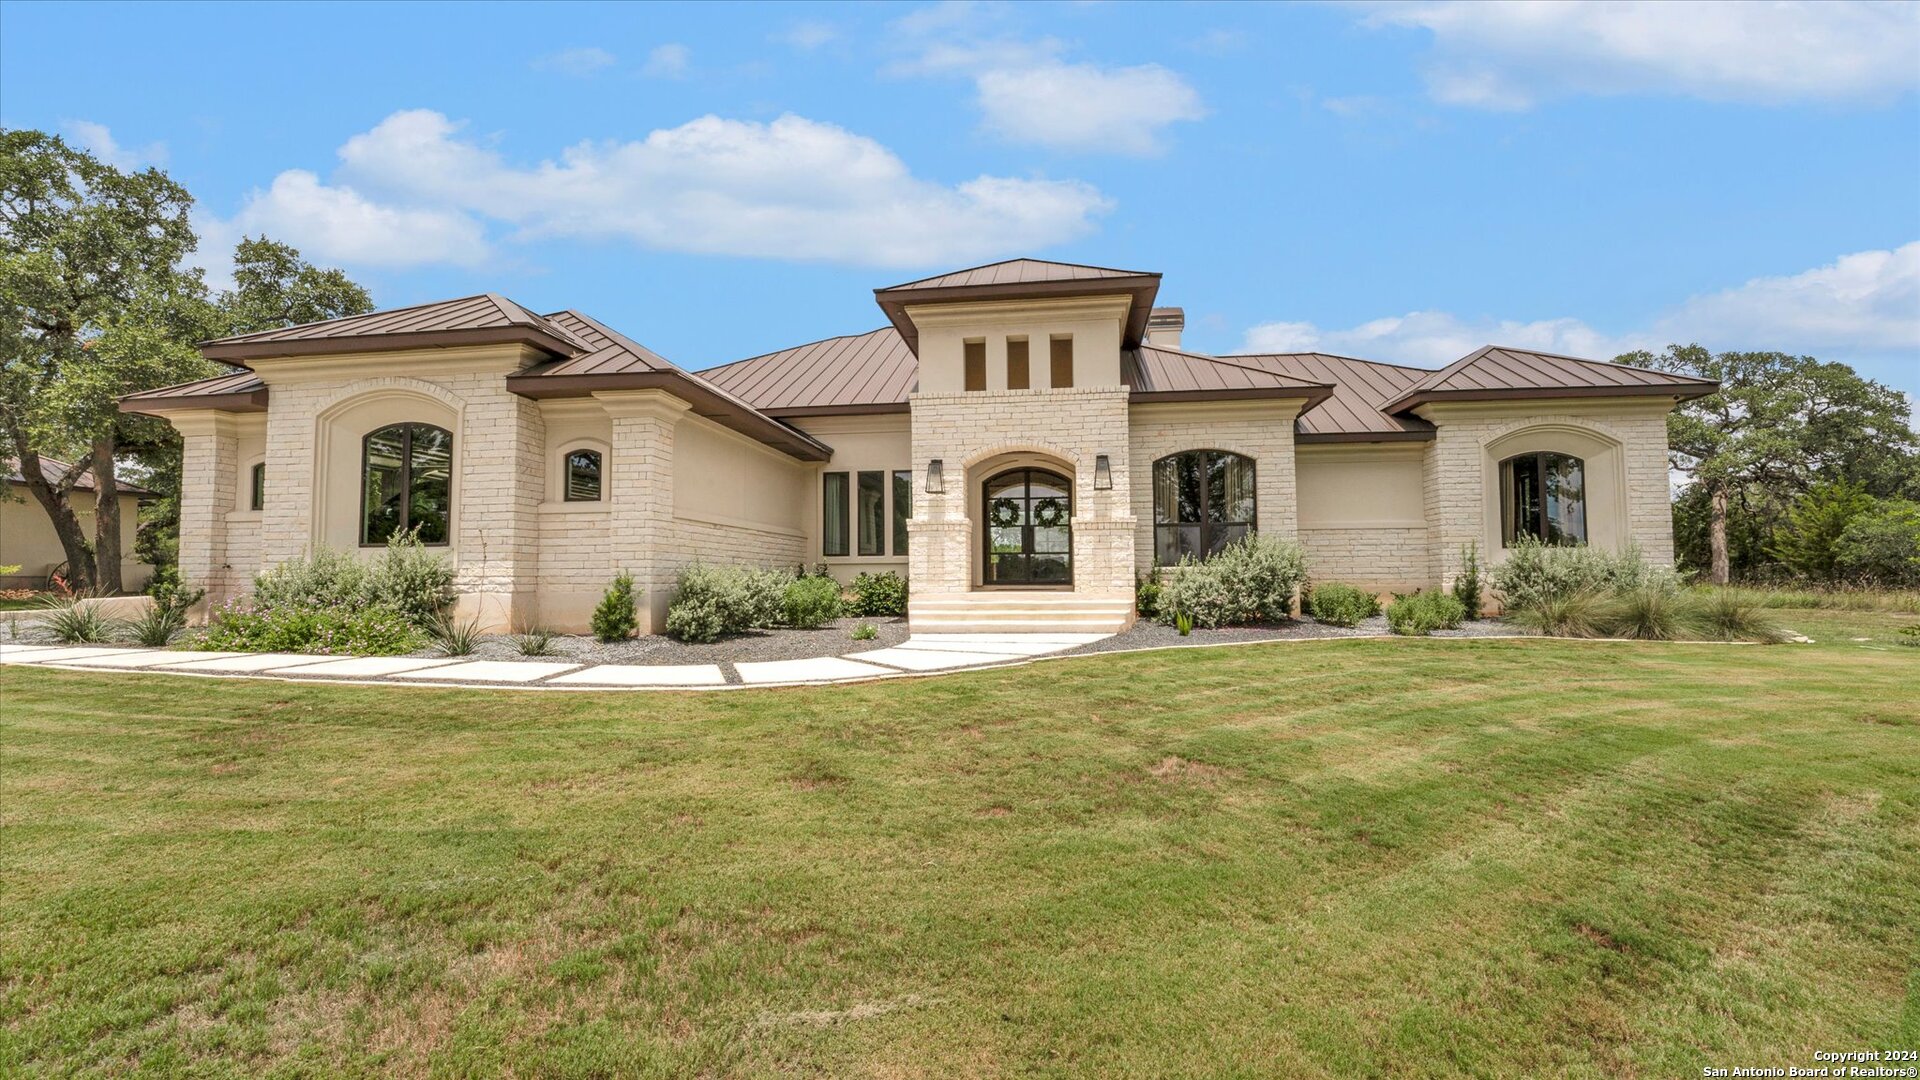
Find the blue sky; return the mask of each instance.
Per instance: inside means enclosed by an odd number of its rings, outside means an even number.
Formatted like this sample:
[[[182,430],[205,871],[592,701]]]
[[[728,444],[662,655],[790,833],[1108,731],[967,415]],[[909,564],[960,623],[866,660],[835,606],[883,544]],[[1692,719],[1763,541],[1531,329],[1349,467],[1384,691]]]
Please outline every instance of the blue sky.
[[[1188,309],[1188,347],[1214,352],[1311,348],[1436,367],[1488,341],[1603,357],[1627,347],[1693,340],[1717,349],[1784,349],[1844,360],[1911,393],[1920,393],[1920,14],[1913,4],[1557,6],[1427,3],[1352,5],[1057,4],[574,6],[0,4],[0,123],[57,131],[123,164],[160,164],[198,197],[197,224],[224,252],[240,232],[265,232],[352,273],[387,307],[492,289],[539,310],[580,307],[693,369],[882,323],[871,288],[1017,254],[1164,272],[1161,301]]]

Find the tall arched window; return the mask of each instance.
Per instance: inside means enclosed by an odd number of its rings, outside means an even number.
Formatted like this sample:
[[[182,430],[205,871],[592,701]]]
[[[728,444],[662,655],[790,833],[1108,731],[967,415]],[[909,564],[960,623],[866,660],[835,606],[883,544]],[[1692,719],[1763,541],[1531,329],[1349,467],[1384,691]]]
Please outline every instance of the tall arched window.
[[[1204,560],[1256,528],[1255,462],[1245,456],[1218,450],[1194,450],[1171,455],[1155,462],[1153,476],[1156,565],[1176,565],[1185,555]]]
[[[360,541],[363,546],[382,545],[397,532],[418,529],[419,540],[426,545],[447,545],[450,533],[452,435],[447,430],[425,423],[403,423],[382,428],[368,434],[363,441],[363,482]]]
[[[602,455],[597,451],[586,449],[576,449],[567,453],[565,463],[565,478],[564,501],[600,501],[602,497]]]
[[[1553,452],[1532,452],[1511,457],[1501,462],[1503,544],[1510,546],[1519,537],[1532,537],[1549,544],[1582,544],[1588,539],[1585,506],[1584,464],[1581,458]]]

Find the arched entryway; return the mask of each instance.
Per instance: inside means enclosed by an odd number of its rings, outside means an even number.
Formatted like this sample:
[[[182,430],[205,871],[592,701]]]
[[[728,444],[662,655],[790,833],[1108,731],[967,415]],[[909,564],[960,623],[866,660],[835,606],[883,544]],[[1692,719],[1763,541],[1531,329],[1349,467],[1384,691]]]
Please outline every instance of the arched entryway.
[[[1058,472],[1038,467],[1018,467],[997,473],[983,482],[981,503],[983,527],[983,582],[984,586],[1072,587],[1072,516],[1073,488],[1070,480]]]

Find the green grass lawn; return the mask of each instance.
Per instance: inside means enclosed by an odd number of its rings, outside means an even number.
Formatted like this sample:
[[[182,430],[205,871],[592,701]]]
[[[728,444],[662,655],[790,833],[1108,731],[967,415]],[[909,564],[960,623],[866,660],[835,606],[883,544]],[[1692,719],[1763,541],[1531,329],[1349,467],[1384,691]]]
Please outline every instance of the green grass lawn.
[[[1819,644],[1775,647],[1511,641],[1357,640],[1110,656],[856,687],[705,694],[561,694],[342,687],[7,669],[0,676],[0,1074],[403,1075],[1699,1076],[1702,1066],[1813,1064],[1814,1050],[1920,1047],[1920,651],[1891,645],[1899,614],[1791,612],[1782,617]]]

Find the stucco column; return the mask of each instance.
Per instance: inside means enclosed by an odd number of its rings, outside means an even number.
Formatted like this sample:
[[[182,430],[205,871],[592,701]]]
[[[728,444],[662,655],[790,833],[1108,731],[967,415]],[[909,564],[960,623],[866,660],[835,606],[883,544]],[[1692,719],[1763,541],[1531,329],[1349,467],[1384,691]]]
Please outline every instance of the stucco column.
[[[671,550],[674,503],[674,437],[677,424],[690,407],[684,400],[660,390],[595,392],[611,421],[610,522],[613,573],[623,569],[633,574],[641,633],[660,632],[674,585],[677,563]]]
[[[254,567],[234,567],[229,561],[226,515],[236,503],[238,491],[239,425],[234,414],[212,410],[172,412],[165,417],[183,437],[180,507],[179,570],[188,586],[207,589],[207,604],[215,606],[248,589]]]

